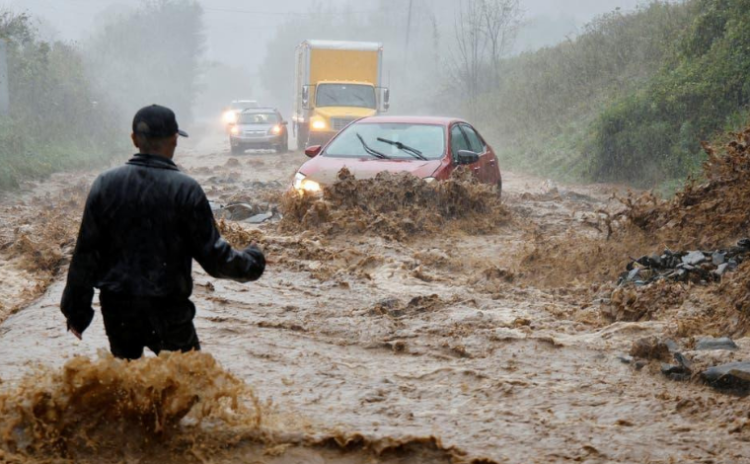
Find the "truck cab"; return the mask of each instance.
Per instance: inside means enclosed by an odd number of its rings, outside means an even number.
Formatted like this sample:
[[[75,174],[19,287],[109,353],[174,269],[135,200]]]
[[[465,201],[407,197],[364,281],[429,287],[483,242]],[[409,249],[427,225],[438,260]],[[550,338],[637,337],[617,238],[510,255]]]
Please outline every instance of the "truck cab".
[[[375,115],[387,111],[389,104],[389,90],[381,86],[382,62],[382,45],[378,43],[319,41],[305,41],[297,48],[297,63],[295,97],[295,111],[292,117],[299,150],[311,145],[323,145],[351,122],[361,118]]]

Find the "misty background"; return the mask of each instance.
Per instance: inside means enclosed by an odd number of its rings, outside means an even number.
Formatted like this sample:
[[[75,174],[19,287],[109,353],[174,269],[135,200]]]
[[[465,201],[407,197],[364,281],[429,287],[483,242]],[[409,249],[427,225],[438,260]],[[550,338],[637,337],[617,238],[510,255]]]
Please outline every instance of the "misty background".
[[[673,192],[707,160],[702,141],[719,141],[728,132],[743,129],[750,119],[750,24],[749,0],[374,0],[367,2],[344,0],[10,0],[0,6],[0,37],[8,43],[10,118],[0,119],[0,190],[21,180],[60,170],[88,166],[108,153],[127,151],[128,123],[137,109],[152,102],[170,106],[197,139],[204,134],[223,135],[220,113],[234,99],[251,99],[277,108],[289,119],[295,90],[293,84],[295,46],[306,39],[375,41],[384,43],[384,82],[391,90],[391,113],[455,116],[469,119],[492,145],[504,169],[522,171],[563,181],[616,182]]]
[[[150,1],[96,0],[17,0],[4,3],[8,10],[29,13],[43,40],[69,42],[90,52],[94,46],[95,69],[104,67],[99,76],[110,90],[128,94],[120,99],[129,113],[141,105],[157,101],[175,106],[183,120],[211,120],[231,99],[255,99],[264,104],[275,106],[288,115],[291,104],[291,74],[295,44],[305,39],[375,40],[385,43],[386,74],[393,89],[393,112],[435,112],[434,106],[424,80],[445,66],[454,32],[457,0],[413,0],[411,23],[409,28],[409,0],[383,0],[368,2],[343,0],[200,0],[202,29],[199,47],[185,43],[185,49],[199,52],[196,64],[199,76],[195,89],[181,89],[185,96],[192,96],[191,113],[187,115],[185,105],[168,94],[177,90],[166,85],[162,95],[142,90],[128,78],[120,82],[116,77],[118,70],[110,54],[125,51],[112,44],[106,50],[104,30],[119,24],[118,37],[127,36],[130,27],[130,38],[149,50],[148,44],[139,41],[139,21],[121,21]],[[635,8],[639,0],[521,0],[520,5],[523,15],[513,53],[533,50],[558,43],[579,33],[585,25],[598,15],[620,8],[626,10]],[[179,43],[172,43],[175,53],[180,53]],[[149,71],[145,67],[142,71],[146,79]],[[157,58],[149,65],[158,66]]]

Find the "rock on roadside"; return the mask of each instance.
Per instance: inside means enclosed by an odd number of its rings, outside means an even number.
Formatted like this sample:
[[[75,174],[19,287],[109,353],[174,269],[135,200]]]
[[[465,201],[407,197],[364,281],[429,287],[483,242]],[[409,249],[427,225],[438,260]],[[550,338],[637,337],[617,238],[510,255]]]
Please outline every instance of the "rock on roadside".
[[[735,362],[709,368],[701,373],[702,379],[714,388],[726,390],[740,390],[746,392],[750,392],[750,362]]]
[[[702,338],[697,341],[695,347],[695,351],[723,350],[727,350],[732,351],[738,350],[739,348],[734,341],[727,337],[717,338],[713,338],[709,337],[707,338]]]

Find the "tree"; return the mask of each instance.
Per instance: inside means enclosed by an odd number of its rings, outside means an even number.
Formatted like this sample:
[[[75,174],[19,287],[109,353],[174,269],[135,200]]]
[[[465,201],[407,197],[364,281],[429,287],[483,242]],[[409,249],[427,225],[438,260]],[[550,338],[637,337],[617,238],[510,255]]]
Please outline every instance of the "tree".
[[[144,2],[136,9],[117,14],[98,31],[87,45],[89,67],[103,89],[116,100],[121,110],[129,115],[146,104],[159,103],[172,107],[182,121],[189,120],[200,86],[201,59],[205,42],[202,7],[196,0],[150,0]]]
[[[501,60],[511,48],[516,38],[522,16],[518,0],[461,0],[457,8],[454,27],[455,43],[451,68],[452,72],[453,84],[458,87],[460,95],[469,100],[469,106],[473,114],[479,94],[487,91],[500,77],[499,71]]]
[[[485,0],[463,0],[459,5],[455,25],[455,41],[456,55],[452,65],[454,84],[458,85],[464,97],[468,99],[472,109],[479,93],[481,69],[483,65],[487,44],[480,28],[482,24],[481,5]]]
[[[499,79],[499,73],[500,61],[511,49],[517,37],[522,15],[518,0],[480,0],[481,30],[489,44],[489,56],[492,66],[494,80]]]
[[[7,43],[7,71],[10,115],[0,119],[0,190],[16,187],[21,178],[44,175],[62,169],[85,166],[108,158],[118,145],[114,139],[116,120],[107,104],[95,90],[86,71],[80,51],[73,45],[40,39],[39,33],[32,25],[34,19],[27,15],[0,10],[0,38]]]

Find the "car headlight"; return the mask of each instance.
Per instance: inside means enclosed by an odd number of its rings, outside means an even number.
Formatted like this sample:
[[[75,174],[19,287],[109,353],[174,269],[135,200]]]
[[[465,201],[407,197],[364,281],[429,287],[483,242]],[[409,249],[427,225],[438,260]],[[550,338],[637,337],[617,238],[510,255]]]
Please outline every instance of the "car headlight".
[[[232,124],[236,123],[237,119],[237,113],[234,111],[226,111],[223,115],[223,120],[225,124]]]
[[[282,130],[281,126],[279,125],[275,125],[270,131],[270,133],[276,135],[281,134]]]
[[[301,173],[295,174],[294,187],[297,191],[301,193],[305,192],[312,193],[318,193],[322,191],[320,184],[314,181],[307,179],[305,175]]]
[[[316,120],[312,122],[312,129],[315,130],[323,130],[327,128],[325,121],[321,120]]]
[[[432,183],[436,181],[437,179],[433,177],[428,177],[430,178],[425,178],[424,181],[428,183]]]

